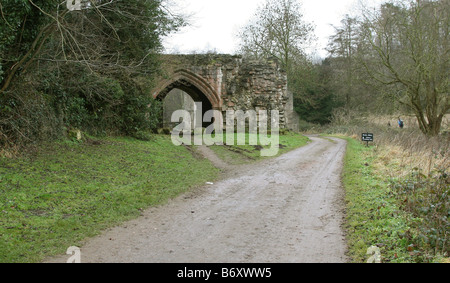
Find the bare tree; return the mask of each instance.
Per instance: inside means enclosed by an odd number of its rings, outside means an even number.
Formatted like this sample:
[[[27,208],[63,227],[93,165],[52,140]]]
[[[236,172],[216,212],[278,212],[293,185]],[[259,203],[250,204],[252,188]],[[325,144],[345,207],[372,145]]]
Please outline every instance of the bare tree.
[[[296,56],[303,55],[303,48],[311,41],[313,33],[313,26],[305,21],[301,9],[301,4],[296,0],[267,0],[265,4],[258,9],[255,14],[254,19],[241,30],[239,36],[242,42],[240,48],[242,53],[246,55],[258,58],[276,57],[288,71],[291,63]]]
[[[417,118],[420,128],[425,135],[434,136],[439,134],[443,118],[450,109],[449,98],[449,30],[450,0],[433,1],[427,0],[414,0],[406,4],[402,2],[395,2],[384,4],[380,10],[375,13],[370,13],[366,11],[363,25],[364,31],[364,39],[372,48],[373,54],[366,54],[365,66],[372,78],[387,86],[394,86],[398,89],[394,94],[397,101],[406,106],[414,113]]]
[[[149,58],[159,52],[162,47],[159,38],[184,25],[184,18],[171,13],[166,0],[145,1],[141,0],[86,0],[71,2],[53,0],[49,1],[27,0],[23,2],[29,9],[18,10],[22,13],[15,12],[15,1],[10,0],[0,4],[0,39],[11,37],[13,33],[16,39],[7,46],[1,41],[0,65],[6,69],[4,76],[0,82],[0,95],[9,88],[13,80],[20,74],[24,74],[35,61],[77,63],[83,64],[92,70],[96,69],[102,71],[107,70],[115,72],[131,71],[148,72],[153,71],[151,66],[145,65]],[[14,27],[8,22],[5,16],[6,12],[17,17],[18,26]],[[28,40],[24,41],[24,33],[32,34]],[[4,30],[10,30],[8,35]],[[10,10],[4,10],[6,6]]]
[[[330,41],[327,49],[333,59],[332,62],[334,66],[334,75],[335,81],[334,86],[337,92],[344,98],[345,104],[345,110],[348,112],[351,106],[351,98],[355,95],[355,82],[358,78],[358,71],[356,59],[359,39],[359,27],[358,20],[347,15],[341,22],[341,26],[335,28],[335,34],[330,37]]]

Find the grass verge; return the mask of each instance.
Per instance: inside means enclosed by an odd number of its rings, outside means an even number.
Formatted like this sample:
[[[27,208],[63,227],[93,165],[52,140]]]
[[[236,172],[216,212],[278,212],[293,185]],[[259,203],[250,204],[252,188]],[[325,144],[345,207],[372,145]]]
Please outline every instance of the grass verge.
[[[398,240],[398,235],[405,232],[408,228],[407,224],[396,206],[394,199],[389,196],[390,190],[388,185],[383,178],[375,173],[372,165],[375,158],[372,148],[367,148],[358,141],[351,138],[343,137],[348,141],[347,152],[345,158],[345,163],[343,175],[343,184],[346,190],[347,214],[347,236],[349,247],[349,255],[353,262],[364,262],[368,260],[367,250],[372,246],[377,246],[381,249],[382,262],[408,262],[407,243]]]
[[[376,246],[380,248],[382,262],[402,263],[415,262],[438,262],[443,260],[438,256],[429,256],[422,246],[417,245],[419,237],[415,232],[417,224],[423,223],[424,218],[413,215],[404,209],[402,203],[398,196],[398,190],[392,185],[399,181],[394,179],[386,172],[399,170],[398,165],[393,162],[385,162],[378,147],[365,147],[360,141],[347,137],[341,137],[347,140],[348,144],[343,175],[343,184],[346,190],[347,212],[347,236],[349,247],[349,255],[353,262],[365,262],[368,258],[367,251],[369,247]]]
[[[219,172],[209,161],[195,158],[186,148],[173,146],[169,136],[156,136],[150,141],[146,142],[128,138],[110,138],[92,143],[80,143],[66,142],[47,144],[36,152],[14,159],[0,158],[0,262],[40,262],[47,256],[64,253],[69,246],[79,246],[85,238],[94,236],[104,229],[118,225],[122,222],[139,216],[142,210],[155,205],[160,205],[195,186],[218,178]]]
[[[226,162],[231,165],[237,165],[244,164],[264,159],[270,157],[265,157],[261,156],[261,148],[269,148],[268,146],[254,145],[249,145],[249,134],[245,134],[246,145],[237,145],[236,141],[234,145],[215,146],[210,147],[220,158]],[[275,157],[305,145],[310,141],[308,137],[295,133],[289,132],[279,136],[278,152]],[[224,140],[226,140],[226,135],[224,135]]]

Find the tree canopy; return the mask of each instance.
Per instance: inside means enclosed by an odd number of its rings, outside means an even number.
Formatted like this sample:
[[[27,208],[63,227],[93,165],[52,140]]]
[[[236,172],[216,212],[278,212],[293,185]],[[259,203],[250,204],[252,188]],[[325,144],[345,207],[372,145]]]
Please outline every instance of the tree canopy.
[[[245,56],[257,59],[271,59],[275,58],[280,62],[283,69],[287,72],[289,89],[294,95],[294,107],[304,120],[321,124],[329,122],[334,102],[332,93],[327,90],[328,80],[323,76],[324,71],[321,66],[313,64],[305,51],[315,39],[313,24],[307,22],[304,18],[301,2],[297,0],[267,0],[255,13],[253,18],[239,32],[240,44],[240,53]]]
[[[430,136],[434,136],[440,133],[442,121],[450,108],[449,97],[449,10],[450,4],[448,0],[431,1],[427,0],[418,0],[414,1],[393,1],[385,3],[377,9],[364,9],[359,17],[346,17],[330,39],[329,50],[331,57],[334,88],[338,96],[345,99],[346,109],[356,109],[362,106],[373,110],[380,108],[386,111],[400,110],[407,114],[411,113],[416,116],[420,128],[423,133]]]
[[[393,98],[414,113],[424,134],[432,136],[439,134],[443,118],[450,108],[449,89],[450,68],[449,63],[449,28],[450,2],[446,0],[435,1],[423,0],[406,2],[396,2],[384,4],[376,13],[366,13],[361,25],[362,33],[362,41],[371,47],[372,52],[362,56],[362,62],[371,78],[384,85],[396,87],[391,90]]]
[[[147,118],[157,116],[156,110],[147,105],[157,104],[149,98],[147,93],[152,84],[153,75],[160,70],[158,55],[162,49],[162,37],[186,24],[182,16],[172,14],[164,0],[82,0],[80,10],[68,10],[66,1],[54,0],[1,0],[0,5],[0,131],[0,144],[34,140],[51,132],[60,132],[67,128],[76,127],[96,133],[116,132],[133,135],[155,126],[157,121],[150,123]]]

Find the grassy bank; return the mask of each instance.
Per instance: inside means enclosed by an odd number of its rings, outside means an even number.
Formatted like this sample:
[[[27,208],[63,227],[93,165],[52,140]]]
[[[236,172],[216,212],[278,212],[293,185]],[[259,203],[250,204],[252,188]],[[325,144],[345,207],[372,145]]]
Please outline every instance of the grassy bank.
[[[349,255],[353,262],[364,262],[368,259],[367,251],[370,246],[377,246],[381,249],[382,262],[409,262],[409,257],[407,248],[409,244],[398,237],[409,228],[404,217],[396,205],[395,199],[390,196],[390,190],[388,184],[383,176],[377,174],[373,166],[376,158],[373,153],[373,148],[367,148],[358,141],[347,137],[348,145],[343,175],[343,184],[346,190],[347,212],[347,236],[349,247]]]
[[[354,262],[364,262],[368,259],[367,249],[372,246],[377,246],[381,249],[382,262],[437,262],[442,261],[444,257],[448,257],[449,215],[449,193],[448,160],[445,156],[438,154],[425,158],[422,150],[429,151],[428,147],[433,146],[433,141],[423,144],[421,151],[412,152],[410,146],[401,146],[397,143],[385,141],[370,147],[365,147],[354,134],[353,138],[345,137],[348,141],[348,145],[343,176],[343,182],[347,195],[347,228],[350,256]],[[394,142],[400,140],[405,133],[400,133],[391,137]],[[413,145],[419,149],[420,144]],[[421,138],[417,136],[416,141]]]
[[[190,152],[182,147],[174,147],[169,137],[157,136],[151,141],[145,142],[127,138],[113,138],[83,143],[62,142],[45,145],[36,151],[14,159],[1,158],[0,164],[0,262],[38,262],[48,255],[64,253],[69,246],[80,245],[84,238],[96,235],[103,229],[114,226],[126,220],[139,216],[142,210],[153,205],[158,205],[197,185],[214,180],[218,177],[218,171],[206,160],[194,158]]]

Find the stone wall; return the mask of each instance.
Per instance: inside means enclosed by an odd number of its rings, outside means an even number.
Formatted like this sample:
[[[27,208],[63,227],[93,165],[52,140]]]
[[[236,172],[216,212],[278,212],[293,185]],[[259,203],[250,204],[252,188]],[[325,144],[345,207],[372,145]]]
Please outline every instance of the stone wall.
[[[173,113],[178,110],[183,109],[189,112],[191,116],[191,123],[192,127],[196,128],[196,120],[194,116],[195,110],[195,103],[191,97],[185,92],[179,89],[172,89],[168,94],[164,100],[163,107],[163,127],[167,129],[171,129],[175,127],[178,123],[171,122],[172,116]]]
[[[239,56],[216,54],[197,54],[193,55],[166,55],[162,58],[164,73],[159,80],[159,84],[155,89],[153,93],[154,98],[163,99],[173,89],[178,88],[192,96],[195,101],[200,101],[205,98],[211,103],[212,109],[223,111],[232,110],[278,110],[280,114],[280,127],[297,130],[295,125],[298,124],[298,117],[293,109],[293,101],[288,91],[287,78],[286,74],[275,60],[270,61],[255,61],[247,60]]]

